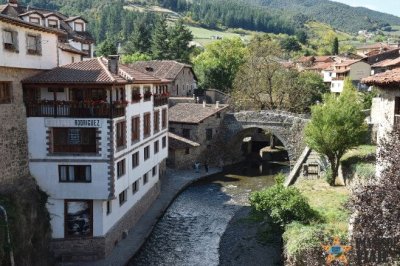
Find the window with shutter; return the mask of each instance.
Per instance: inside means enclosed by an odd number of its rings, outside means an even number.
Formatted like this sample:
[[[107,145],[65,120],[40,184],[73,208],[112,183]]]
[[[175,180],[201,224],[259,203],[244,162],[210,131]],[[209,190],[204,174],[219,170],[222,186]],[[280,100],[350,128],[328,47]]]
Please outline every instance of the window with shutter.
[[[18,52],[18,33],[14,31],[8,30],[3,30],[2,34],[3,44],[4,49],[9,51]]]
[[[27,38],[27,53],[33,55],[41,55],[41,39],[40,35],[32,35],[28,34],[26,38]]]

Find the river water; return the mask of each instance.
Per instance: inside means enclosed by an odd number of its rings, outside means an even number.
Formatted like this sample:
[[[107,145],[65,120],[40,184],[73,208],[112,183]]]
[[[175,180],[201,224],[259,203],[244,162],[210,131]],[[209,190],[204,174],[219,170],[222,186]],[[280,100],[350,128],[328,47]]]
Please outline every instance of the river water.
[[[281,164],[271,164],[266,166],[263,171],[258,167],[252,167],[247,164],[239,164],[225,170],[224,172],[205,179],[194,184],[181,193],[167,210],[155,227],[149,238],[129,264],[130,266],[171,265],[175,266],[182,265],[202,265],[206,266],[219,265],[219,246],[221,238],[225,231],[230,220],[242,207],[248,205],[248,198],[251,192],[274,184],[273,175],[280,171],[287,172],[289,167]]]

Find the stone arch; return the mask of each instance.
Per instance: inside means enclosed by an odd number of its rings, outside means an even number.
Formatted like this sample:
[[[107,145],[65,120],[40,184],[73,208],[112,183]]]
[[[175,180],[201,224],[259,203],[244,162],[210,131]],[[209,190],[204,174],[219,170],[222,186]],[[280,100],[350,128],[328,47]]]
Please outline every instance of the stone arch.
[[[306,146],[304,139],[304,128],[308,121],[306,117],[302,115],[298,115],[286,112],[276,111],[243,111],[245,112],[231,113],[226,115],[223,122],[224,136],[226,143],[227,156],[232,163],[241,160],[241,155],[237,147],[238,138],[247,130],[253,128],[260,128],[276,136],[283,144],[288,152],[290,164],[294,165]]]

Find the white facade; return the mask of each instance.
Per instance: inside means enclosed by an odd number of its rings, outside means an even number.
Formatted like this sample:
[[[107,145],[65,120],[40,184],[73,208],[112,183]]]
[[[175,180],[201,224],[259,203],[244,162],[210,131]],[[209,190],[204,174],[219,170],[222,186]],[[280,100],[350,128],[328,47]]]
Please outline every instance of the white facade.
[[[56,34],[27,28],[0,21],[0,29],[1,33],[0,36],[1,40],[0,51],[0,66],[17,68],[38,69],[50,69],[57,66],[57,47],[58,37]],[[32,54],[28,53],[27,42],[27,35],[38,36],[41,40],[41,48],[39,54]],[[5,49],[4,43],[8,42],[10,40],[6,40],[6,33],[10,32],[14,33],[13,38],[17,38],[14,42],[16,47],[11,49]]]
[[[129,103],[125,109],[125,114],[113,119],[107,118],[78,118],[28,117],[28,133],[30,168],[31,173],[36,179],[39,185],[49,196],[47,207],[51,215],[52,237],[56,239],[66,238],[66,221],[67,217],[65,212],[67,201],[75,200],[80,201],[88,200],[92,202],[92,237],[104,237],[107,233],[159,180],[159,166],[166,158],[168,153],[167,122],[162,128],[162,110],[167,110],[167,105],[155,106],[152,96],[150,101],[141,100],[136,103]],[[90,127],[83,126],[83,128],[94,128],[96,132],[97,152],[93,154],[65,153],[51,153],[51,147],[53,140],[53,128],[75,128],[84,119],[84,124],[89,123]],[[61,181],[60,166],[90,166],[91,172],[91,182],[69,182]],[[131,138],[132,117],[140,116],[140,140],[133,142]],[[126,122],[125,135],[126,141],[123,148],[117,146],[117,126],[119,122]],[[147,112],[151,114],[150,135],[144,139],[144,116]],[[131,94],[131,88],[139,86],[143,96],[143,85],[125,85],[125,97],[128,102]],[[57,100],[69,100],[69,89],[65,88],[63,93],[57,92]],[[45,88],[41,88],[41,99],[51,100],[52,94]],[[154,113],[158,110],[159,117],[159,130],[154,133]],[[118,177],[118,163],[125,159],[125,173]],[[133,159],[132,155],[139,151],[139,164],[133,168]],[[126,201],[120,204],[120,195],[126,190]],[[146,146],[150,148],[148,160],[144,158]],[[137,180],[139,185],[137,191],[133,191],[132,187]],[[144,176],[147,172],[149,178],[145,184]],[[155,144],[158,140],[158,152],[155,151]],[[113,139],[114,147],[110,147],[111,138]],[[151,90],[155,90],[155,86],[151,86]],[[113,129],[108,128],[112,123]],[[153,167],[156,170],[153,175]]]
[[[331,78],[331,88],[330,88],[332,93],[342,93],[344,86],[344,79],[347,77],[355,83],[361,82],[361,79],[365,78],[371,75],[371,66],[363,61],[359,61],[345,66],[339,64],[338,66],[334,65],[334,69]]]

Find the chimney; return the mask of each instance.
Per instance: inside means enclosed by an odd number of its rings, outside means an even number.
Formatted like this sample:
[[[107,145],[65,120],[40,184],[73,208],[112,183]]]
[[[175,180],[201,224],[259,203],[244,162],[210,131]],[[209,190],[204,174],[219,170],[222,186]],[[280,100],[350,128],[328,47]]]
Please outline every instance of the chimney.
[[[118,74],[119,69],[118,65],[119,61],[119,55],[109,55],[108,58],[108,69],[111,73],[116,74]]]
[[[220,108],[219,107],[219,103],[221,102],[217,101],[216,102],[216,109]]]
[[[207,101],[203,100],[203,108],[207,107],[206,106],[206,102]]]

